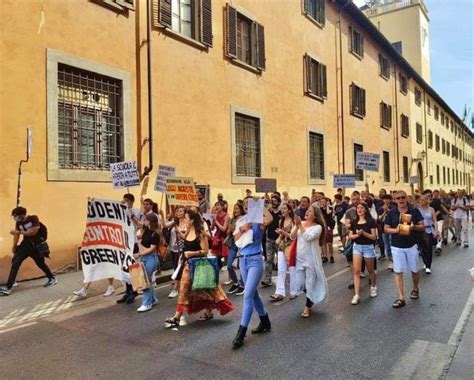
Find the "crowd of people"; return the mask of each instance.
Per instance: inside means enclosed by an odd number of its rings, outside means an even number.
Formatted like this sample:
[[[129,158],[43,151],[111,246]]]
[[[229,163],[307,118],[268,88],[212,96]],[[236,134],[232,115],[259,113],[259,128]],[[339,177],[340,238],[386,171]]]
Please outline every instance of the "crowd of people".
[[[221,193],[217,195],[217,201],[211,206],[204,193],[198,192],[199,206],[187,207],[177,206],[167,215],[149,198],[141,200],[141,209],[134,208],[135,199],[132,194],[125,194],[122,201],[128,208],[130,217],[135,227],[137,241],[133,254],[142,264],[151,279],[164,261],[171,261],[174,271],[168,297],[177,299],[175,313],[165,321],[165,327],[176,330],[187,323],[185,314],[201,313],[198,320],[207,321],[213,318],[216,311],[224,315],[234,310],[230,296],[243,296],[243,307],[240,325],[232,344],[234,348],[242,347],[254,309],[261,321],[252,331],[253,335],[271,331],[272,325],[258,288],[276,287],[268,302],[277,303],[288,297],[291,301],[304,294],[306,301],[300,316],[309,319],[314,305],[324,302],[328,295],[328,285],[323,266],[335,263],[333,237],[336,232],[341,243],[339,250],[345,257],[352,270],[352,280],[348,287],[355,292],[350,304],[357,305],[362,301],[361,282],[367,270],[370,284],[369,298],[377,297],[377,261],[389,260],[388,270],[394,271],[396,298],[391,307],[400,309],[406,305],[403,275],[410,272],[412,279],[412,287],[409,294],[410,299],[417,300],[420,296],[420,271],[418,265],[420,255],[427,275],[432,273],[433,255],[441,255],[443,247],[450,243],[468,248],[468,225],[470,218],[474,222],[473,198],[462,190],[451,192],[427,190],[410,195],[403,191],[388,192],[382,188],[376,196],[366,191],[353,191],[348,197],[342,188],[331,198],[315,190],[308,196],[293,200],[287,192],[264,194],[263,220],[259,224],[247,218],[250,200],[258,200],[246,189],[246,196],[231,208]],[[35,249],[40,223],[37,216],[27,216],[26,209],[17,208],[11,213],[15,220],[12,269],[7,284],[0,288],[0,293],[9,296],[19,268],[24,259],[31,256],[48,277],[47,287],[58,282]],[[210,258],[218,273],[226,266],[228,278],[216,283],[216,288],[193,290],[193,275],[195,258]],[[142,303],[137,312],[145,312],[153,308],[158,302],[153,285],[143,292]],[[127,282],[125,293],[116,303],[132,304],[138,294]],[[73,293],[79,297],[86,297],[90,284],[85,283],[82,288]],[[104,296],[112,296],[115,292],[111,278]],[[19,245],[20,235],[25,236]],[[277,279],[274,285],[274,270]]]

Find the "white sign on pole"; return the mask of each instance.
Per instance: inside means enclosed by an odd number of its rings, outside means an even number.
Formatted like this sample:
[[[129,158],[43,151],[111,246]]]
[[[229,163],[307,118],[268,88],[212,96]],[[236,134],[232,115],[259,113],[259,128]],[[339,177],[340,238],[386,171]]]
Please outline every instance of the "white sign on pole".
[[[174,167],[159,165],[158,173],[156,179],[154,187],[154,190],[159,192],[166,193],[167,188],[166,187],[166,178],[171,177],[175,177],[176,175],[176,170]]]
[[[356,179],[354,174],[334,174],[333,183],[333,187],[336,188],[354,188],[355,186]]]
[[[27,162],[31,156],[32,148],[32,131],[30,127],[28,127],[27,130]]]
[[[123,188],[136,187],[140,186],[140,176],[137,167],[136,161],[123,161],[125,162],[114,163],[110,164],[110,168],[112,176],[113,188],[116,189]]]
[[[246,216],[245,214],[246,222],[247,223],[254,223],[261,224],[263,223],[264,205],[264,199],[260,199],[256,200],[252,199],[248,199],[248,212]]]
[[[358,169],[378,172],[379,170],[380,154],[363,152],[357,152],[356,161],[356,169]]]
[[[80,250],[80,254],[85,283],[108,278],[112,278],[122,281],[129,282],[129,276],[128,269],[131,264],[135,263],[133,256],[133,249],[135,241],[135,229],[130,217],[129,210],[126,205],[114,201],[95,199],[89,199],[88,204],[87,221],[86,228]]]

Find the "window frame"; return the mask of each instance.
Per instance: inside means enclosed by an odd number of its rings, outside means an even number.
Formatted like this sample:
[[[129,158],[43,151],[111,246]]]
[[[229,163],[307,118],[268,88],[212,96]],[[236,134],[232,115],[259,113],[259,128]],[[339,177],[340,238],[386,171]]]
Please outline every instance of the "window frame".
[[[400,73],[399,73],[400,91],[403,95],[407,95],[408,93],[408,79],[404,74]]]
[[[351,24],[350,26],[349,24],[349,51],[356,57],[360,60],[362,60],[364,56],[364,38],[361,32]],[[357,37],[358,34],[359,38],[359,46],[354,46],[355,42],[358,42],[353,40]]]
[[[327,166],[326,161],[325,136],[326,137],[324,132],[310,127],[307,130],[307,146],[308,168],[308,184],[317,185],[324,185],[327,183],[326,166]],[[322,145],[323,149],[322,156],[322,178],[312,177],[311,173],[311,135],[319,136],[322,140]]]
[[[387,130],[390,130],[392,126],[392,106],[382,101],[379,106],[380,112],[380,127]]]
[[[410,131],[409,124],[409,118],[407,115],[403,114],[400,115],[401,132],[401,136],[405,138],[408,138],[410,134],[409,131]]]
[[[316,24],[320,29],[324,28],[326,20],[325,1],[326,0],[303,0],[302,4],[303,6],[303,12],[306,17],[312,22]],[[312,2],[313,8],[315,10],[315,14],[313,16],[309,11],[308,7],[308,2]],[[320,11],[320,18],[317,17],[317,9],[321,10]]]
[[[305,86],[305,95],[320,101],[324,103],[325,100],[327,100],[327,66],[325,65],[308,53],[306,53],[303,58],[304,64]],[[316,83],[315,92],[312,88],[313,79],[315,79]],[[315,71],[317,72],[313,73],[313,65],[315,65]]]
[[[403,172],[402,173],[403,179],[403,183],[405,184],[409,184],[410,177],[409,174],[409,160],[407,156],[402,156],[402,168]]]
[[[390,78],[390,71],[391,67],[389,59],[385,56],[383,54],[379,53],[379,76],[386,80],[387,82]]]
[[[421,90],[417,87],[415,87],[414,91],[415,103],[417,106],[421,106],[422,101],[421,98],[421,94],[422,96]]]
[[[416,141],[418,144],[422,144],[423,142],[423,128],[422,124],[418,123],[416,123]],[[419,132],[420,130],[420,134]]]
[[[434,144],[434,140],[433,133],[431,130],[428,130],[428,147],[429,149],[433,149]]]
[[[350,109],[350,114],[358,118],[363,119],[366,115],[366,90],[360,87],[356,84],[353,81],[350,86],[350,103],[349,101]],[[359,92],[359,96],[358,103],[361,103],[362,112],[359,112],[359,110],[355,111],[354,105],[354,101],[353,101],[355,94],[352,93],[356,90]]]
[[[382,151],[383,171],[383,181],[386,183],[390,183],[391,179],[390,166],[390,152],[388,151]]]
[[[353,144],[353,161],[354,173],[356,182],[363,183],[365,179],[364,172],[364,170],[356,168],[356,162],[357,152],[363,152],[364,147],[363,144],[362,144],[355,142]],[[360,147],[360,150],[356,149],[356,148]]]

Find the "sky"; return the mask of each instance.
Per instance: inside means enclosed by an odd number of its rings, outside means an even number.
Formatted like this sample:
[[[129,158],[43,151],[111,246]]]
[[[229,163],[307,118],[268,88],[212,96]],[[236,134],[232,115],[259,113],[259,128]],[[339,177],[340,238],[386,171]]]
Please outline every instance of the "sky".
[[[458,115],[462,118],[465,103],[474,115],[474,0],[424,0],[430,19],[431,85],[435,90]],[[364,5],[365,0],[353,0],[359,6]]]

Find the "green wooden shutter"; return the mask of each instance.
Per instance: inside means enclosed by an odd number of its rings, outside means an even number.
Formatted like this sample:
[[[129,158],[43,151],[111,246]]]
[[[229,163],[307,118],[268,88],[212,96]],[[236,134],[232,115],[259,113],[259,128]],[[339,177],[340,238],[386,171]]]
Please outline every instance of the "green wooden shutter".
[[[159,0],[158,21],[161,25],[165,27],[170,28],[172,27],[172,9],[171,0]]]
[[[201,30],[201,42],[208,47],[212,47],[213,38],[212,29],[212,0],[200,0],[200,18],[201,26],[200,24]]]
[[[226,54],[228,57],[237,58],[237,13],[236,9],[227,4],[226,11]]]
[[[261,70],[265,70],[266,66],[265,46],[265,42],[264,29],[263,25],[256,23],[256,27],[257,47],[257,68]]]

